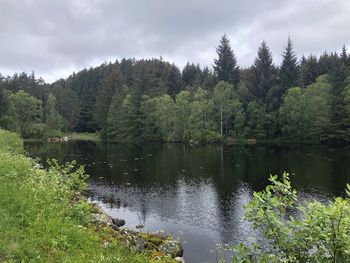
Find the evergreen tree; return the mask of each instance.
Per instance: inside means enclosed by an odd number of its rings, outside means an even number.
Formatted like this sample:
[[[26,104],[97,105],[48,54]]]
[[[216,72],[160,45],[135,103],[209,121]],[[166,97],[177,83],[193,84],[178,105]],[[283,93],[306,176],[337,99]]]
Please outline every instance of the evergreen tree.
[[[185,86],[189,87],[195,85],[199,85],[201,84],[202,72],[199,66],[199,64],[196,65],[192,63],[190,65],[189,61],[185,66],[182,71],[182,80]]]
[[[118,65],[114,65],[111,70],[107,75],[102,78],[99,84],[98,94],[96,100],[96,110],[95,114],[96,118],[96,122],[98,123],[100,129],[104,128],[106,124],[109,107],[111,103],[112,98],[115,92],[122,87],[125,83],[123,75],[121,73]]]
[[[349,68],[350,63],[348,62],[350,62],[350,58],[347,53],[347,49],[345,45],[345,43],[342,48],[341,56],[340,54],[341,60],[342,62],[345,67]]]
[[[305,88],[309,85],[313,83],[319,75],[319,67],[318,62],[316,56],[312,55],[311,54],[308,58],[302,57],[300,65],[301,65],[300,72],[300,83],[301,87]]]
[[[276,69],[273,63],[272,55],[265,41],[264,40],[258,50],[258,55],[256,59],[253,66],[251,67],[250,92],[254,100],[259,103],[266,104],[269,90],[276,84]]]
[[[6,106],[7,106],[5,94],[5,90],[2,82],[2,77],[0,74],[0,118],[3,117],[6,111]]]
[[[180,92],[183,87],[180,70],[173,64],[170,67],[168,76],[166,80],[167,92],[171,97],[175,98],[176,95]]]
[[[220,43],[216,50],[218,57],[218,59],[214,59],[214,69],[216,74],[219,81],[223,81],[227,82],[231,84],[235,87],[238,85],[239,81],[239,68],[237,64],[236,59],[230,44],[229,40],[226,35],[223,35],[220,41]]]
[[[290,38],[288,38],[288,42],[284,52],[283,55],[283,59],[279,75],[282,88],[281,93],[280,95],[284,94],[286,90],[292,87],[297,86],[297,82],[299,78],[299,69],[296,55],[294,51],[293,50],[293,46],[292,42]]]

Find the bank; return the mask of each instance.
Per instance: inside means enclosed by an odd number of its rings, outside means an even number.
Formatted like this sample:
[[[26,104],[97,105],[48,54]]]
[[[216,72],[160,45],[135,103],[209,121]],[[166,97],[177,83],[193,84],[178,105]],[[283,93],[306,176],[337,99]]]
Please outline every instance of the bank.
[[[18,135],[0,129],[0,231],[1,235],[0,244],[0,262],[136,262],[176,262],[171,256],[166,255],[155,246],[151,247],[153,240],[160,245],[163,241],[147,233],[130,232],[120,229],[115,229],[110,225],[98,224],[92,220],[95,208],[86,202],[79,193],[86,187],[84,172],[82,168],[76,168],[73,162],[62,167],[53,161],[49,169],[44,169],[33,160],[23,155],[23,143]],[[138,250],[125,241],[130,233],[141,237],[144,244],[151,246]],[[123,235],[123,231],[128,233]]]

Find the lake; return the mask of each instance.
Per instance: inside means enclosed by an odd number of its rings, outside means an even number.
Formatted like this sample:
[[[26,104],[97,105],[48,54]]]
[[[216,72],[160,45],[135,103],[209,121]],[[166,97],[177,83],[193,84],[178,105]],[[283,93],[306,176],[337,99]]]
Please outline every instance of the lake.
[[[101,143],[78,141],[54,144],[36,142],[26,143],[25,148],[30,156],[39,157],[43,163],[48,159],[56,159],[61,163],[75,159],[78,164],[85,165],[86,172],[90,175],[89,198],[100,203],[112,216],[126,219],[126,226],[133,228],[139,224],[143,224],[146,231],[164,230],[183,240],[186,263],[216,262],[218,255],[215,244],[236,244],[252,235],[250,227],[243,219],[243,205],[249,202],[253,191],[261,190],[268,182],[269,173],[280,174],[287,170],[290,174],[293,186],[304,196],[326,199],[336,195],[344,195],[345,184],[350,181],[350,147],[265,145],[229,146],[212,145],[194,146],[177,144],[135,145],[105,145]]]

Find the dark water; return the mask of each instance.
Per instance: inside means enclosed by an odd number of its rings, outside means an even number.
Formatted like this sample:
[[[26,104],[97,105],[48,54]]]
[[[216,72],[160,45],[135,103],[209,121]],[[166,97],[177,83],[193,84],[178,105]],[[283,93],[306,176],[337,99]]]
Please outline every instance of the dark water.
[[[288,146],[266,145],[221,147],[217,145],[199,146],[189,146],[173,144],[167,145],[128,146],[122,145],[107,146],[92,142],[71,142],[59,144],[37,143],[27,143],[26,148],[30,155],[39,157],[43,160],[54,158],[62,162],[75,159],[80,164],[86,165],[86,171],[90,176],[90,189],[91,199],[100,202],[112,216],[125,219],[129,228],[141,223],[145,225],[145,229],[150,231],[162,229],[172,233],[184,242],[185,258],[187,263],[208,262],[216,262],[218,255],[215,244],[236,244],[251,236],[249,224],[242,220],[242,206],[248,202],[253,191],[260,190],[267,184],[268,173],[279,174],[287,170],[291,175],[292,183],[302,194],[318,198],[328,198],[335,195],[343,195],[346,183],[350,181],[350,147],[340,148],[320,146]]]

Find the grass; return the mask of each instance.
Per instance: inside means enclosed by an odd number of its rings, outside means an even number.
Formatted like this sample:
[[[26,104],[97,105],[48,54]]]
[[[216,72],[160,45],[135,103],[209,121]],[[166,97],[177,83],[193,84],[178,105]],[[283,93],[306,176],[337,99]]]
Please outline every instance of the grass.
[[[91,141],[99,141],[100,139],[99,135],[96,133],[74,133],[66,135],[72,140],[76,140]]]
[[[75,197],[77,192],[82,190],[86,186],[84,180],[84,172],[82,168],[75,168],[73,163],[63,167],[54,162],[47,171],[37,166],[33,160],[23,155],[23,144],[19,136],[6,131],[0,130],[0,231],[1,235],[0,242],[0,262],[108,262],[174,262],[169,259],[160,260],[152,259],[150,255],[132,252],[112,237],[109,233],[111,229],[100,229],[90,223],[91,207],[83,200],[77,201]]]

